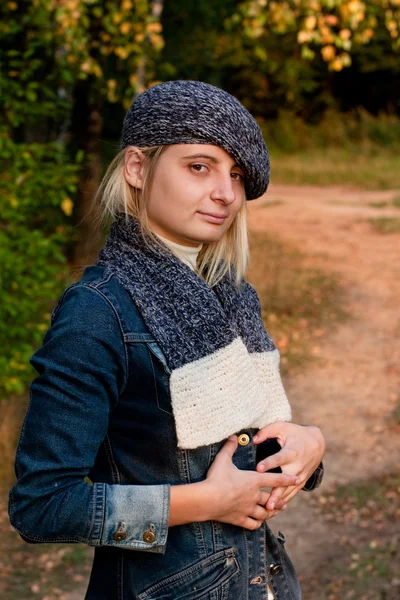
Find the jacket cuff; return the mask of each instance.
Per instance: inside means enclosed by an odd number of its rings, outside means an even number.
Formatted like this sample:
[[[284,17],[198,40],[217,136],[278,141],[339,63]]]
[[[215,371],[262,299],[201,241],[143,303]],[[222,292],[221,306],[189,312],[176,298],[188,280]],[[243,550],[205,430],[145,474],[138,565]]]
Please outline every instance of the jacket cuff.
[[[321,484],[323,478],[324,472],[324,466],[322,461],[320,464],[314,472],[306,482],[303,488],[302,489],[307,492],[312,491],[318,488]]]
[[[110,485],[97,483],[95,497],[95,521],[91,537],[100,537],[100,545],[164,554],[166,549],[170,502],[170,485]],[[95,530],[99,525],[101,530]]]

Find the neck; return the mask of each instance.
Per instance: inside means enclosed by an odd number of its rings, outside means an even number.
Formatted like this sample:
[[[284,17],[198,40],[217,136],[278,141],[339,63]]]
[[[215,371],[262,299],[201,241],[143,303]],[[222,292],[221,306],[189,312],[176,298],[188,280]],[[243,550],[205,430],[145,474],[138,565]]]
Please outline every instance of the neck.
[[[203,244],[199,244],[199,245],[195,247],[191,246],[185,246],[172,241],[156,233],[154,234],[183,262],[189,266],[192,270],[196,270],[198,256],[202,248]]]

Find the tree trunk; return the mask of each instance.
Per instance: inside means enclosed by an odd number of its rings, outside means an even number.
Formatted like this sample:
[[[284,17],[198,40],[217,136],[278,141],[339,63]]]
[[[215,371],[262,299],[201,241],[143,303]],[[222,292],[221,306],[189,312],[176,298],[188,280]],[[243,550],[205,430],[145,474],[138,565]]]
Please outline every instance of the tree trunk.
[[[136,75],[138,84],[138,91],[135,95],[134,99],[142,92],[140,91],[147,87],[146,74],[146,62],[147,64],[146,56],[143,56],[141,61],[140,61],[136,71]],[[160,20],[163,9],[164,4],[164,0],[153,0],[151,3],[151,16]],[[145,43],[149,41],[149,36],[145,36]]]
[[[103,243],[103,234],[98,224],[100,213],[99,206],[93,203],[93,197],[99,186],[102,176],[102,162],[100,138],[103,128],[103,119],[101,113],[101,102],[96,106],[88,102],[90,91],[86,85],[82,85],[81,89],[77,91],[74,109],[73,128],[79,140],[79,147],[85,151],[85,161],[83,166],[79,184],[77,215],[78,241],[74,250],[73,263],[74,272],[78,277],[85,267],[94,263]]]

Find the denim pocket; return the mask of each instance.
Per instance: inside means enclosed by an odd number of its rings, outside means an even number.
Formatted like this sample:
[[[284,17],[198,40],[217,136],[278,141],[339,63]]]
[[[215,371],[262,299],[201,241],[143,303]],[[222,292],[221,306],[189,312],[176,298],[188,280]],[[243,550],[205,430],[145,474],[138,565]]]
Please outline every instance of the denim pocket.
[[[169,385],[169,382],[171,371],[167,363],[167,360],[158,343],[154,342],[148,342],[147,347],[150,353],[150,359],[152,362],[155,357],[158,368],[155,376],[157,388],[157,404],[159,409],[171,415],[173,414],[171,400]]]
[[[214,554],[155,584],[138,595],[138,600],[225,600],[228,591],[229,581],[239,570],[239,566],[235,557],[234,549],[230,548]]]

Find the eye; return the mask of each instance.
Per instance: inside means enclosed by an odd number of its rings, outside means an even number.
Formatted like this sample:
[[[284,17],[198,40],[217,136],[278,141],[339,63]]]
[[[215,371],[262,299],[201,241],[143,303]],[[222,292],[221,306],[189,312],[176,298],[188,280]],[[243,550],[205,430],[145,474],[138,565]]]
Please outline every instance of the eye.
[[[243,174],[236,172],[232,172],[231,175],[234,179],[244,182],[244,175],[241,175]]]
[[[194,164],[190,165],[190,168],[194,170],[194,171],[198,173],[205,172],[200,169],[204,169],[208,168],[204,165],[200,164]]]

